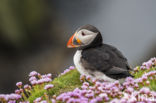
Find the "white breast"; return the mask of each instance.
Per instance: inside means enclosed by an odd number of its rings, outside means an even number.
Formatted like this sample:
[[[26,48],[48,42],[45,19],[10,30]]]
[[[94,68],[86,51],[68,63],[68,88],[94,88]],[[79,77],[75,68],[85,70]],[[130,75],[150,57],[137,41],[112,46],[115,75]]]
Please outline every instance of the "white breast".
[[[74,56],[74,63],[77,69],[80,73],[80,74],[85,75],[89,75],[87,70],[85,70],[80,61],[82,55],[81,54],[82,50],[77,50]]]

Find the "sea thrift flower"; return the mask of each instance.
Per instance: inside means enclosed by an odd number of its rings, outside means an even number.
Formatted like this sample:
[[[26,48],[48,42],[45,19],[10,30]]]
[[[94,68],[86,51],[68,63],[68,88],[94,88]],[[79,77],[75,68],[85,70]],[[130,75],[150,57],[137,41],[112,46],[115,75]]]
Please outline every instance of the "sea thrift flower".
[[[29,90],[31,89],[31,86],[27,84],[25,86],[24,84],[24,89]]]
[[[21,88],[22,86],[22,82],[17,82],[16,85],[17,87]]]
[[[31,76],[29,79],[30,82],[34,80],[38,80],[37,79],[35,76]]]
[[[83,85],[88,86],[89,86],[89,83],[88,82],[84,82]]]
[[[45,100],[44,100],[39,103],[49,103]]]
[[[4,101],[4,102],[8,101],[8,99],[5,94],[0,94],[0,101]]]
[[[50,73],[48,73],[47,76],[48,78],[52,78],[52,74]]]
[[[97,79],[94,78],[91,80],[93,84],[95,84],[97,80]]]
[[[16,103],[16,101],[14,100],[9,100],[8,103]]]
[[[23,89],[19,89],[21,93],[23,93]]]
[[[146,87],[144,87],[140,89],[140,93],[147,94],[151,93],[150,92],[150,89]]]
[[[69,69],[72,70],[76,68],[74,66],[70,66]]]
[[[91,78],[91,76],[89,74],[87,77],[86,75],[86,80],[88,80],[88,82]]]
[[[134,70],[134,72],[138,72],[138,67],[136,67],[132,70]]]
[[[150,81],[146,81],[146,84],[149,85],[150,83]]]
[[[21,91],[17,89],[15,91],[16,94],[21,94]]]
[[[37,84],[37,82],[38,81],[34,80],[30,82],[32,84],[30,85],[34,85],[33,86]]]
[[[142,78],[143,81],[146,81],[147,80],[147,76],[145,75],[143,75]]]
[[[90,103],[97,103],[97,100],[95,98],[91,100]]]
[[[4,95],[6,101],[11,100],[17,100],[21,98],[21,95],[13,93],[9,94]]]
[[[69,100],[65,103],[75,103],[75,99],[73,98],[69,98]]]
[[[120,103],[118,99],[116,98],[111,101],[109,102],[112,103]]]
[[[69,69],[64,70],[64,72],[59,75],[63,75],[72,70],[76,68],[72,66],[70,66]]]
[[[36,75],[40,80],[42,78],[40,73],[36,73],[38,74]]]
[[[56,103],[56,100],[55,99],[51,99],[51,101],[52,103]]]
[[[45,78],[44,81],[46,83],[53,81],[49,78]]]
[[[38,83],[39,85],[44,83],[45,82],[44,79],[40,79],[37,81],[37,85]]]
[[[21,103],[31,103],[28,101],[24,101],[22,102],[18,102]]]
[[[84,85],[81,86],[81,87],[83,90],[88,88],[88,86]]]
[[[94,97],[94,93],[88,93],[84,96],[88,98],[93,98]]]
[[[30,72],[29,76],[32,77],[33,76],[37,76],[39,74],[35,71],[31,71],[33,72]]]
[[[36,103],[41,102],[42,98],[40,97],[37,98],[33,101]]]
[[[102,98],[97,96],[95,99],[98,101],[96,102],[101,102],[103,99]]]
[[[132,87],[128,87],[126,90],[126,92],[131,94],[134,90]]]
[[[81,75],[80,77],[80,81],[83,82],[85,80],[86,76],[85,75]]]
[[[44,89],[47,90],[48,90],[54,87],[52,84],[47,84],[49,85],[45,85]]]

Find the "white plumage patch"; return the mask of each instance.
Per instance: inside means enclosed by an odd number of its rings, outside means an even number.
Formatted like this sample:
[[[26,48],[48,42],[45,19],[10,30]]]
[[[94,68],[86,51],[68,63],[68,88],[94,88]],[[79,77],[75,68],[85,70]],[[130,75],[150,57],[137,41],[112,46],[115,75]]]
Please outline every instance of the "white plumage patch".
[[[86,70],[82,65],[80,61],[82,54],[81,56],[82,50],[77,50],[74,56],[74,63],[77,69],[80,73],[80,74],[88,76],[86,75],[90,75],[91,77],[90,73],[94,74],[94,77],[92,77],[100,80],[103,80],[111,82],[114,82],[116,80],[114,79],[113,79],[105,75],[104,73],[96,71],[97,72],[89,71],[91,70]]]
[[[80,74],[85,75],[89,75],[87,70],[85,70],[80,61],[81,57],[81,54],[82,50],[77,50],[74,56],[74,63],[77,69],[80,73]]]

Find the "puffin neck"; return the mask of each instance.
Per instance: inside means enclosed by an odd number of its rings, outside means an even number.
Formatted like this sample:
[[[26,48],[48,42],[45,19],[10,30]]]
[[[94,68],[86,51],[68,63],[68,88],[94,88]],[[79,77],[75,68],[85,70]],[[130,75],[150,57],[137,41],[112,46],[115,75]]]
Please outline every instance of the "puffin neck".
[[[101,34],[99,32],[98,34],[94,40],[88,45],[84,46],[78,48],[78,50],[84,50],[85,49],[92,48],[102,45],[102,40],[103,42]]]

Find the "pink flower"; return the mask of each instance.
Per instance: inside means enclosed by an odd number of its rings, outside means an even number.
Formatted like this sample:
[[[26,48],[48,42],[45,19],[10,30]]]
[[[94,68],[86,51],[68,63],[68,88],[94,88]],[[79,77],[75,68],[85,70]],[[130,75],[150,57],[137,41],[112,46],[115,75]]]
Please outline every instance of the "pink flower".
[[[43,98],[39,97],[35,99],[34,102],[38,102],[37,103],[41,101],[42,99]]]
[[[30,72],[29,76],[32,77],[30,76],[35,76],[39,74],[35,71],[31,71],[33,72]]]
[[[44,89],[47,90],[48,90],[54,87],[54,85],[50,84],[46,85],[45,85]]]
[[[22,84],[22,82],[17,82],[16,85],[17,87],[21,88]]]

